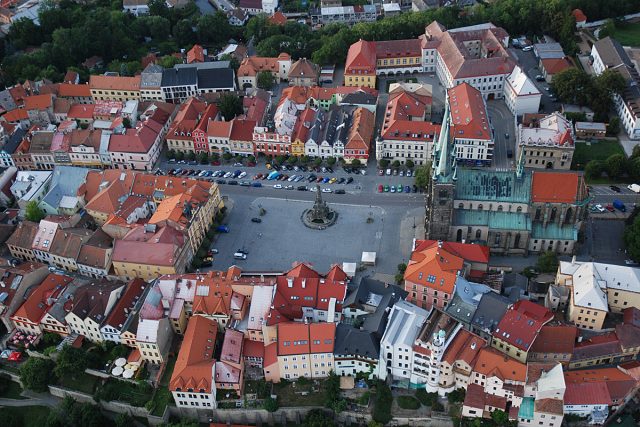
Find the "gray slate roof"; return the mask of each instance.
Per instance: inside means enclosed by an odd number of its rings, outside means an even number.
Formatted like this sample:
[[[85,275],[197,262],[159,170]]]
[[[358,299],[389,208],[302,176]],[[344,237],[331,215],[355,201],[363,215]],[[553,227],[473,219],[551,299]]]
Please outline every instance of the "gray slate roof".
[[[346,307],[362,309],[373,296],[374,300],[379,301],[376,310],[372,313],[362,316],[364,320],[362,327],[363,330],[374,333],[381,337],[386,327],[387,319],[387,308],[391,308],[396,302],[405,298],[409,294],[398,286],[384,283],[380,281],[369,278],[362,278],[357,287],[348,291],[342,307]]]
[[[495,329],[507,310],[511,303],[509,299],[494,292],[490,292],[483,295],[472,319],[472,325],[477,328],[491,332]]]
[[[162,74],[161,84],[163,88],[164,87],[182,86],[197,85],[197,71],[195,67],[189,67],[191,68],[169,69],[165,69]]]
[[[43,200],[46,203],[50,206],[57,209],[62,198],[65,196],[76,197],[78,188],[86,181],[86,179],[89,169],[69,166],[56,166],[53,172],[51,184],[51,188]]]
[[[378,359],[380,346],[379,339],[375,337],[372,333],[366,331],[360,330],[345,324],[337,324],[334,350],[334,354],[339,355],[358,355],[373,359]]]

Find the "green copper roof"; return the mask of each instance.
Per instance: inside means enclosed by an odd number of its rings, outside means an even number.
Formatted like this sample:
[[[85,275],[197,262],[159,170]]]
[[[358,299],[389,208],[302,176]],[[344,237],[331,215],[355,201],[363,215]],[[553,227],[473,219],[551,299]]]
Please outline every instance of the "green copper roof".
[[[536,222],[533,226],[531,238],[535,239],[556,240],[577,240],[578,230],[574,227],[568,225],[560,228],[557,223],[546,224],[548,226],[543,227],[542,223]]]
[[[534,398],[530,397],[525,397],[522,401],[518,414],[518,418],[523,418],[529,420],[533,419],[534,411]]]
[[[487,226],[492,229],[513,230],[522,230],[531,231],[531,220],[525,213],[507,212],[485,211],[466,210],[456,209],[454,213],[453,225],[478,226]]]
[[[522,178],[517,179],[515,171],[499,171],[458,168],[457,172],[456,193],[456,199],[463,200],[491,201],[500,202],[523,203],[529,203],[531,191],[531,173],[524,170]]]

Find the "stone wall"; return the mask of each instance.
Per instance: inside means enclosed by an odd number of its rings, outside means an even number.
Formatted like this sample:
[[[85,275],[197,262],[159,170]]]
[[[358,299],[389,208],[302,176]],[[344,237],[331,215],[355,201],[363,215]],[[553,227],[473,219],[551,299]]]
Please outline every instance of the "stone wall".
[[[71,397],[77,401],[83,403],[87,403],[96,404],[96,403],[92,396],[88,394],[73,390],[57,386],[49,385],[49,391],[51,395],[64,399],[66,397]]]

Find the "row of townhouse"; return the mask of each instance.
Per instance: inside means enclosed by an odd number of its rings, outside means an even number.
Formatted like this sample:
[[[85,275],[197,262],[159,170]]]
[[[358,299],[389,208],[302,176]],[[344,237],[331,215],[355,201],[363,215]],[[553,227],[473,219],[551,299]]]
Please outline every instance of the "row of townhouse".
[[[246,114],[229,121],[222,121],[217,108],[192,98],[182,105],[167,135],[167,147],[171,150],[189,153],[231,153],[245,156],[262,154],[275,156],[286,155],[318,157],[324,158],[331,157],[343,158],[348,162],[357,159],[364,161],[368,160],[374,127],[374,114],[369,108],[353,105],[332,105],[327,110],[310,108],[305,102],[299,103],[295,98],[287,96],[282,99],[275,111],[272,124],[264,125],[264,114],[267,104],[254,98]],[[258,102],[264,107],[251,110],[251,106]]]
[[[51,170],[56,166],[68,165],[82,167],[151,170],[159,157],[163,141],[175,114],[175,106],[163,102],[141,103],[130,101],[125,105],[119,101],[98,101],[97,103],[81,107],[88,113],[86,124],[91,125],[90,129],[78,128],[76,117],[65,116],[57,127],[51,123],[45,127],[29,123],[16,124],[15,139],[4,145],[0,150],[0,160],[4,166],[14,166],[21,170]],[[131,127],[126,127],[124,123],[125,118]]]
[[[106,170],[100,171],[65,166],[55,168],[48,190],[39,203],[40,208],[49,215],[38,223],[23,220],[7,241],[8,250],[15,258],[46,263],[52,267],[93,277],[116,276],[126,280],[137,278],[151,280],[161,275],[183,273],[204,239],[216,214],[224,206],[216,184],[197,180],[154,175],[129,171]],[[81,208],[101,227],[93,232],[82,225]]]

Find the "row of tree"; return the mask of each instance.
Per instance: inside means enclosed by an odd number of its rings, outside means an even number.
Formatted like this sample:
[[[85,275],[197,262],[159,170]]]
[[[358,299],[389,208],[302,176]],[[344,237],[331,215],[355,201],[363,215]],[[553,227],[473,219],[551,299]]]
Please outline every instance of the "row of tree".
[[[599,160],[592,160],[588,162],[585,168],[585,174],[588,179],[600,178],[604,172],[608,177],[614,180],[620,179],[626,175],[636,181],[640,180],[640,146],[635,146],[630,158],[626,158],[624,154],[620,153],[613,154],[603,161]]]
[[[612,107],[613,101],[612,95],[615,93],[621,94],[626,87],[626,83],[621,74],[613,70],[605,70],[602,74],[595,76],[587,74],[584,70],[577,68],[569,68],[554,76],[551,86],[561,101],[582,106],[587,106],[594,111],[594,120],[604,122],[608,122],[609,113]]]

